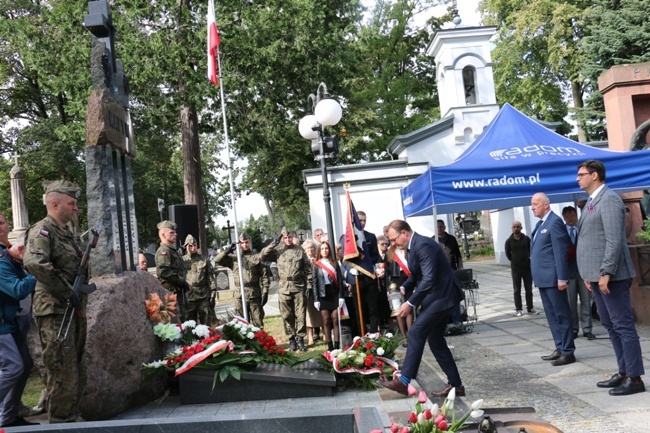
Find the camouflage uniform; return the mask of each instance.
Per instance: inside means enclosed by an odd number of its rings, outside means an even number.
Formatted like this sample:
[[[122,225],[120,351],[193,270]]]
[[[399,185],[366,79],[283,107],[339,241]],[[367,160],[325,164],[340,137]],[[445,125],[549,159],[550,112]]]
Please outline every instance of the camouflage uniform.
[[[36,290],[33,302],[33,311],[38,327],[43,353],[43,359],[47,374],[46,385],[48,395],[47,410],[50,424],[74,421],[78,414],[78,408],[86,383],[86,375],[84,351],[86,340],[87,324],[84,312],[87,301],[87,295],[81,294],[82,311],[75,311],[67,338],[61,341],[56,340],[63,320],[65,311],[70,305],[68,301],[72,294],[70,285],[74,282],[77,268],[83,254],[73,234],[66,226],[61,226],[49,215],[29,229],[27,234],[24,264],[28,271],[37,278]],[[53,191],[71,195],[70,190],[80,191],[77,187],[66,181],[56,181],[54,187],[48,186],[45,194]]]
[[[187,294],[189,287],[185,279],[185,267],[183,259],[176,246],[162,243],[155,254],[156,271],[158,278],[164,287],[177,295],[177,304],[179,307],[179,319],[182,323],[186,320],[187,310]]]
[[[209,325],[216,323],[216,316],[213,308],[211,308],[210,300],[216,296],[216,282],[214,278],[212,266],[209,260],[197,252],[193,253],[188,252],[183,257],[184,265],[187,270],[186,278],[189,288],[187,295],[188,304],[186,314],[186,320],[194,320],[198,323]],[[192,244],[196,245],[196,241],[192,235],[188,235],[185,241],[185,245]]]
[[[312,270],[310,262],[303,248],[296,245],[287,246],[283,243],[278,246],[277,239],[262,250],[261,255],[263,261],[277,261],[277,265],[279,277],[279,305],[284,324],[285,335],[289,336],[292,349],[297,339],[299,348],[304,347],[303,340],[306,333],[306,292],[312,289]],[[284,228],[282,233],[285,237],[287,233]]]
[[[243,275],[247,307],[249,314],[249,319],[252,324],[258,327],[263,327],[264,312],[262,302],[262,295],[268,296],[269,284],[269,280],[268,273],[259,253],[255,254],[251,250],[245,251],[241,251],[243,267]],[[233,269],[235,285],[237,289],[236,300],[235,313],[243,317],[243,307],[239,274],[239,266],[236,254],[231,254],[227,251],[223,251],[216,256],[215,263]],[[243,240],[246,235],[242,235],[239,240]]]

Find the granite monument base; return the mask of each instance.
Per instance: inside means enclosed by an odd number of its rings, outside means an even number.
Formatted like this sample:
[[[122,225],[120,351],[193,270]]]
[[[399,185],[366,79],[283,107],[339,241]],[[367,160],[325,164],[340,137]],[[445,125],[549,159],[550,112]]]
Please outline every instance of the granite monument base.
[[[214,378],[214,370],[195,368],[179,376],[180,392],[180,404],[182,405],[280,399],[292,398],[323,397],[333,396],[336,388],[336,379],[334,375],[319,369],[313,363],[307,362],[298,366],[290,367],[283,365],[262,363],[251,372],[242,372],[240,381],[229,376],[224,382]]]
[[[266,414],[257,413],[253,414],[215,416],[207,417],[177,417],[86,422],[59,424],[49,424],[12,428],[11,432],[42,432],[87,433],[93,432],[114,433],[219,433],[243,432],[250,433],[303,433],[307,431],[311,433],[366,433],[374,429],[383,429],[381,418],[375,408],[366,407],[349,410],[312,411],[308,413],[270,417]]]

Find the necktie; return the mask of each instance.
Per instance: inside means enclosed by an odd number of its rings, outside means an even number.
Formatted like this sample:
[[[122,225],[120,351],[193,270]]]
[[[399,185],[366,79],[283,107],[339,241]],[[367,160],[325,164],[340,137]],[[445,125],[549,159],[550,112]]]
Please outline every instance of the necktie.
[[[533,241],[536,238],[538,229],[542,225],[543,221],[543,220],[540,219],[537,223],[533,231]]]
[[[574,227],[569,227],[569,232],[571,240],[572,243],[575,244],[576,238],[576,228]]]

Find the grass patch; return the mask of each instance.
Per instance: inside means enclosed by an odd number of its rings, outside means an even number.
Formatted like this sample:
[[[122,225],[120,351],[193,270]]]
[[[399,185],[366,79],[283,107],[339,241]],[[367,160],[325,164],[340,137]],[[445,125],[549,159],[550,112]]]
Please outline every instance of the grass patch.
[[[28,380],[22,397],[22,403],[29,407],[33,407],[37,405],[42,390],[45,386],[39,374],[33,369]]]

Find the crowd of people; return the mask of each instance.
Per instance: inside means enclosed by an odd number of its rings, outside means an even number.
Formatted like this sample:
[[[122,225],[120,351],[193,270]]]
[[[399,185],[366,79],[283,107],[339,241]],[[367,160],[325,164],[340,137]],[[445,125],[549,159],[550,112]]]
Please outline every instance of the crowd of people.
[[[243,316],[244,303],[251,323],[264,327],[264,305],[268,302],[270,279],[266,262],[277,262],[279,307],[290,351],[302,351],[322,337],[331,351],[342,346],[341,324],[345,321],[354,336],[389,329],[401,332],[407,350],[400,375],[380,385],[407,396],[411,380],[416,378],[426,342],[447,378],[447,387],[432,394],[442,398],[454,389],[457,396],[466,395],[458,368],[445,340],[448,325],[459,320],[463,291],[453,271],[463,268],[462,257],[456,239],[446,232],[445,222],[439,219],[437,240],[414,232],[405,220],[393,220],[379,237],[365,230],[367,214],[357,212],[365,241],[364,252],[370,256],[373,269],[361,272],[342,258],[341,245],[333,245],[321,228],[314,231],[314,239],[299,245],[294,234],[283,228],[280,235],[259,252],[252,251],[250,238],[246,233],[214,258],[215,264],[231,268],[235,275],[236,296],[235,313]],[[590,197],[581,207],[580,218],[574,206],[564,207],[561,218],[551,210],[549,197],[542,192],[532,195],[531,210],[539,220],[530,237],[522,232],[522,224],[515,220],[504,250],[511,264],[516,317],[523,317],[522,282],[527,314],[538,314],[533,304],[532,283],[537,286],[555,347],[552,353],[541,357],[556,367],[576,362],[574,339],[582,332],[584,337],[593,340],[591,306],[595,302],[602,326],[607,330],[616,356],[617,372],[596,386],[609,389],[609,395],[627,395],[645,391],[643,359],[631,309],[630,288],[635,272],[626,243],[625,207],[619,196],[607,188],[605,167],[600,161],[589,160],[578,166],[577,183]],[[46,383],[46,409],[50,423],[75,422],[86,381],[84,362],[87,290],[75,294],[71,287],[83,253],[68,225],[76,216],[79,188],[66,180],[46,184],[44,201],[48,215],[11,244],[8,239],[8,222],[0,213],[0,427],[32,425],[21,414],[21,398],[33,363],[25,339],[34,315],[42,348]],[[199,253],[196,239],[189,234],[184,241],[185,255],[177,246],[176,225],[169,220],[158,224],[160,244],[155,256],[156,275],[162,286],[178,295],[181,321],[190,320],[205,324],[215,324],[216,281],[212,261]],[[146,257],[139,256],[139,269],[147,270]],[[398,303],[389,302],[399,293]]]

